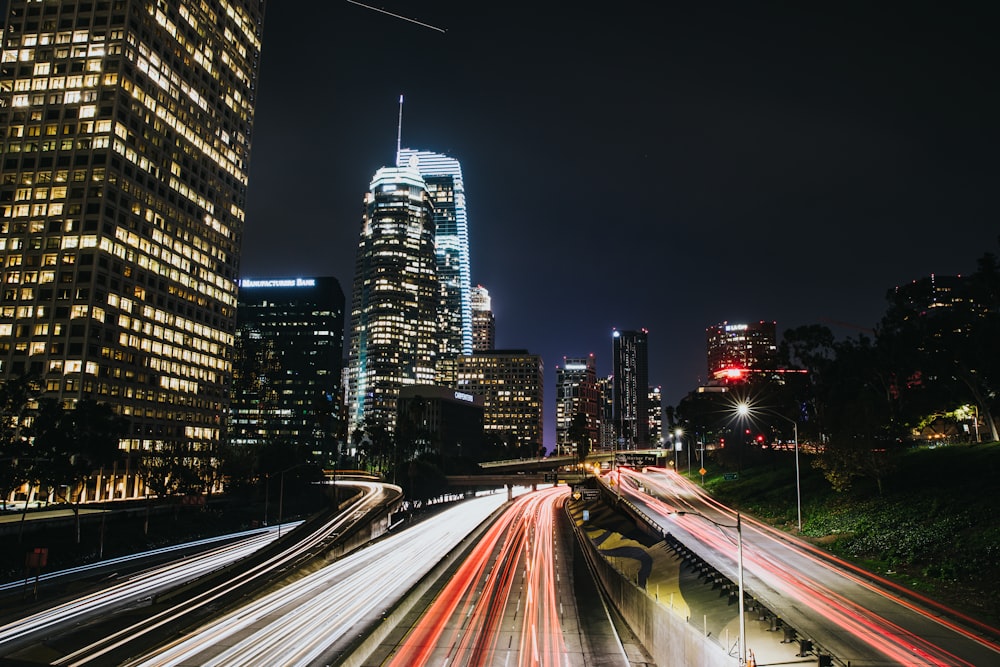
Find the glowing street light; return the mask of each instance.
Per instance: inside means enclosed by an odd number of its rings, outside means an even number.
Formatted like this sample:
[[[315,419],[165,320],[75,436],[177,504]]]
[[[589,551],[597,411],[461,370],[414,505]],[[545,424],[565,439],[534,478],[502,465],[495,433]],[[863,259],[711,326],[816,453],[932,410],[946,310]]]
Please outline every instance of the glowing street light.
[[[738,659],[740,667],[744,667],[746,663],[746,642],[744,596],[744,579],[743,546],[740,512],[736,512],[736,526],[720,523],[700,513],[691,511],[676,511],[676,515],[690,515],[699,517],[721,528],[735,529],[737,533],[738,575],[738,610],[739,616]]]
[[[752,411],[757,411],[766,412],[766,414],[777,417],[789,422],[793,425],[796,479],[797,511],[798,530],[800,534],[802,530],[801,491],[800,477],[799,454],[799,446],[796,421],[779,413],[768,410],[766,411],[751,407],[747,402],[741,402],[736,407],[737,413],[742,417],[746,417],[750,416]]]

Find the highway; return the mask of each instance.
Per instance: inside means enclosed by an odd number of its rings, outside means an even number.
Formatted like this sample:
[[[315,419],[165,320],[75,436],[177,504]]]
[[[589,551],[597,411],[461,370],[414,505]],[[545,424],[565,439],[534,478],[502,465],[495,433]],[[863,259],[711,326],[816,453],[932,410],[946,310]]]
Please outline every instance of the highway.
[[[295,538],[275,553],[244,569],[232,569],[273,542],[281,529],[286,537],[297,522],[256,532],[237,542],[213,548],[206,552],[155,567],[76,598],[30,614],[0,627],[0,656],[11,656],[28,662],[41,661],[56,665],[114,664],[141,646],[159,641],[160,634],[191,617],[210,609],[241,589],[253,589],[306,558],[339,531],[361,519],[368,510],[382,502],[386,494],[385,484],[351,480],[337,484],[363,490],[346,509]],[[157,598],[212,573],[226,573],[221,582],[210,583],[192,596],[181,595],[165,604],[157,604]]]
[[[1000,664],[1000,646],[995,642],[999,632],[905,589],[899,585],[833,557],[806,542],[743,516],[742,526],[745,590],[813,644],[816,651],[830,656],[836,664],[866,667],[893,665],[949,667],[981,667]],[[672,471],[651,468],[645,473],[622,468],[603,477],[609,489],[634,507],[665,534],[671,535],[733,581],[738,579],[736,513],[712,499],[695,484]]]
[[[363,634],[363,630],[378,622],[415,583],[506,502],[505,494],[497,493],[466,500],[425,519],[412,527],[381,539],[291,583],[213,619],[165,646],[125,663],[146,667],[180,665],[218,666],[222,667],[331,664]]]
[[[0,655],[7,655],[37,637],[70,625],[84,623],[93,618],[110,614],[124,607],[148,600],[157,594],[230,564],[260,549],[277,538],[277,526],[248,532],[234,542],[217,546],[211,546],[223,538],[199,541],[201,545],[210,546],[207,551],[144,571],[90,593],[20,618],[0,626]],[[80,576],[92,571],[123,563],[133,562],[183,549],[198,547],[198,542],[91,564],[45,575],[46,580]],[[14,590],[25,587],[23,580],[0,585],[1,590]],[[283,526],[286,531],[301,522]]]
[[[566,486],[540,490],[517,498],[482,536],[427,609],[383,664],[392,667],[421,667],[425,665],[460,665],[474,667],[491,665],[528,666],[549,666],[595,664],[590,634],[581,631],[572,579],[571,533],[557,530],[557,520],[570,491]],[[619,643],[616,663],[604,662],[600,664],[628,664]]]

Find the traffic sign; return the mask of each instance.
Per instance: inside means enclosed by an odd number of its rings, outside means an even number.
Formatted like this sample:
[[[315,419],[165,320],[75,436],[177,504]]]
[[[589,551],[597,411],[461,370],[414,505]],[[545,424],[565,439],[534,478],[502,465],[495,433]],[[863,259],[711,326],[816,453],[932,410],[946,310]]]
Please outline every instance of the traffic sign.
[[[703,475],[707,474],[707,470],[703,467],[699,470],[700,475],[705,476]]]
[[[738,480],[738,473],[725,473],[724,476],[724,480],[727,481],[733,481]]]

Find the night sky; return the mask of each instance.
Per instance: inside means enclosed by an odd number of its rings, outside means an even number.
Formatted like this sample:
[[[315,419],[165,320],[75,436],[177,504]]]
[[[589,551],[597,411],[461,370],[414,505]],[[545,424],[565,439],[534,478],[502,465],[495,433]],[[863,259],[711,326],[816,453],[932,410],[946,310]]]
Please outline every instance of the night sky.
[[[554,445],[554,376],[564,356],[596,355],[600,374],[610,373],[611,329],[649,329],[650,383],[660,385],[670,406],[706,378],[705,328],[716,323],[775,320],[779,330],[819,322],[844,338],[873,327],[884,311],[886,290],[926,275],[971,273],[983,252],[1000,252],[997,198],[998,101],[996,20],[983,3],[693,3],[498,3],[388,0],[371,4],[447,30],[445,34],[339,0],[270,1],[266,13],[242,268],[243,277],[336,275],[349,298],[364,194],[374,171],[394,161],[399,94],[404,94],[402,145],[449,154],[462,162],[468,203],[472,282],[489,288],[497,321],[498,348],[525,348],[544,357],[546,378],[546,446]]]

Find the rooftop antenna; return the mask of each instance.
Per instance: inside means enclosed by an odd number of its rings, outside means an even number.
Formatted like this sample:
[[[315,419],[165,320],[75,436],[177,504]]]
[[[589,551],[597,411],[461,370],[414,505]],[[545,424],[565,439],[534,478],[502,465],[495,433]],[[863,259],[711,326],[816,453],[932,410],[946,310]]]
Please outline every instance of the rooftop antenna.
[[[399,110],[397,132],[396,166],[401,167],[400,161],[401,143],[401,129],[403,105],[403,94],[400,94],[399,99]]]

